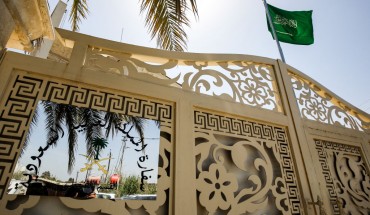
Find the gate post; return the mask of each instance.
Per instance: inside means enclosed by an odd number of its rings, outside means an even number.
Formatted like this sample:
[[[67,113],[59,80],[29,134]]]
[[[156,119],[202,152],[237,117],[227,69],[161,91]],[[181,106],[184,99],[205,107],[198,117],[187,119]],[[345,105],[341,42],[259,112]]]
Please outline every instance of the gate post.
[[[292,143],[293,153],[295,164],[299,177],[299,185],[302,191],[302,198],[303,211],[308,214],[318,214],[314,206],[306,204],[309,202],[314,202],[316,197],[320,194],[319,188],[317,183],[317,176],[313,165],[311,165],[313,162],[304,129],[304,125],[300,113],[295,94],[294,93],[291,79],[288,73],[287,66],[281,60],[277,60],[276,69],[275,69],[279,92],[280,92],[282,104],[284,110],[284,114],[287,116],[289,123],[288,129],[290,137],[289,137]]]
[[[173,210],[174,214],[179,215],[197,214],[196,205],[195,171],[194,148],[193,126],[194,118],[194,109],[191,100],[191,94],[186,96],[182,96],[176,103],[176,129],[175,133],[176,139],[174,169],[174,201]]]
[[[76,80],[80,81],[80,77],[82,68],[84,64],[85,59],[87,50],[88,50],[88,44],[84,42],[80,41],[76,41],[74,45],[68,65],[64,74],[64,77],[68,79]]]

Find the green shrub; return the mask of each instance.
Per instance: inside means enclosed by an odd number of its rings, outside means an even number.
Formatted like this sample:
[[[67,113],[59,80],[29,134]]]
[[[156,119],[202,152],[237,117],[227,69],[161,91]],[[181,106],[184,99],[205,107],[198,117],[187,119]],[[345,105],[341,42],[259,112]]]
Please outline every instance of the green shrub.
[[[144,193],[149,194],[156,194],[157,192],[157,184],[146,184],[146,188],[145,190],[146,192]]]
[[[120,190],[122,195],[130,195],[137,194],[139,192],[140,186],[140,180],[138,176],[130,176],[126,178],[122,187]]]

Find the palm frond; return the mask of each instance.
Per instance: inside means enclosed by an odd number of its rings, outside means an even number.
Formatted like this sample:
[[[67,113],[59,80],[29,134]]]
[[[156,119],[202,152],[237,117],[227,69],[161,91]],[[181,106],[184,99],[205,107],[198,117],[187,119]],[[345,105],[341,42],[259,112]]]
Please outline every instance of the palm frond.
[[[187,0],[175,0],[176,8],[176,12],[179,16],[180,15],[188,10],[189,8],[187,4]],[[192,11],[196,18],[199,18],[198,11],[196,0],[189,0],[190,2]]]
[[[80,111],[79,115],[81,116],[80,123],[84,125],[85,126],[84,130],[86,143],[87,151],[87,155],[90,156],[94,156],[93,140],[98,137],[101,137],[102,130],[102,126],[96,126],[101,122],[102,118],[102,115],[100,111],[95,110],[87,108],[80,108],[81,113]]]
[[[57,134],[62,134],[59,136],[64,136],[64,132],[62,124],[63,124],[66,116],[67,110],[67,105],[63,104],[58,104],[54,103],[54,109],[55,107],[54,114],[54,121],[55,119],[54,126],[55,124],[54,129],[59,133]]]
[[[47,140],[48,142],[52,140],[55,136],[54,136],[56,131],[57,132],[59,136],[63,136],[64,132],[62,128],[62,124],[65,116],[65,105],[59,104],[54,103],[49,101],[43,101],[42,104],[46,115],[46,119],[45,128],[47,132]],[[57,142],[53,143],[57,145]]]
[[[186,48],[187,35],[184,29],[184,26],[189,26],[190,22],[186,15],[186,11],[190,8],[187,5],[186,0],[142,0],[141,5],[141,12],[146,12],[145,24],[149,29],[152,39],[157,36],[157,44],[160,48],[173,51],[184,51]],[[193,12],[197,15],[197,7],[195,3],[195,0],[191,0],[192,4]]]
[[[120,121],[121,123],[121,115],[117,113],[107,112],[106,113],[104,117],[104,121],[106,122],[106,126],[105,137],[108,138],[110,133],[111,134],[113,139],[115,132],[116,134],[118,130],[116,126],[118,125],[119,126]]]
[[[20,156],[22,156],[26,149],[30,140],[30,137],[32,133],[34,126],[38,125],[37,124],[38,119],[39,115],[39,110],[38,106],[36,106],[33,116],[31,120],[31,124],[30,125],[24,141],[23,146],[20,153]]]
[[[131,116],[127,115],[124,115],[123,117],[126,122],[134,126],[134,127],[137,131],[139,134],[139,136],[142,141],[142,145],[144,145],[144,129],[145,119],[138,117]]]
[[[77,117],[78,112],[78,108],[70,105],[66,107],[65,122],[68,132],[68,173],[71,173],[75,162],[75,153],[78,147],[77,137],[78,137],[75,127],[77,123],[78,115]]]
[[[69,19],[72,25],[72,31],[78,31],[79,29],[79,25],[81,21],[81,18],[86,19],[86,17],[89,12],[87,4],[87,0],[73,0],[73,2]]]

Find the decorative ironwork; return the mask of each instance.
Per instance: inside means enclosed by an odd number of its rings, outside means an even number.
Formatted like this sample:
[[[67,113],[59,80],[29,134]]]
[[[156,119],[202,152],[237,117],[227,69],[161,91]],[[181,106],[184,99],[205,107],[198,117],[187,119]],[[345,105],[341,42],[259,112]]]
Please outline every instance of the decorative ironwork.
[[[362,120],[362,118],[357,115],[353,114],[349,112],[349,108],[339,101],[334,98],[324,91],[317,86],[313,86],[310,82],[299,76],[294,74],[290,73],[293,86],[298,103],[301,115],[303,118],[325,123],[329,124],[342,126],[362,131],[370,128],[370,122],[366,122]]]
[[[5,104],[6,108],[2,108],[0,114],[0,138],[1,142],[0,185],[0,198],[3,199],[4,192],[6,191],[6,185],[11,178],[3,176],[6,171],[9,174],[16,162],[21,143],[24,138],[27,129],[32,118],[32,114],[39,100],[45,100],[61,104],[66,104],[98,110],[140,117],[160,121],[161,127],[160,140],[158,176],[157,197],[155,201],[126,201],[126,208],[136,209],[144,213],[154,214],[158,210],[168,213],[169,205],[171,201],[170,196],[172,183],[171,182],[171,169],[173,142],[173,108],[171,103],[153,101],[147,98],[135,97],[121,93],[93,89],[87,85],[67,83],[59,80],[45,79],[42,77],[26,75],[20,72],[10,80],[12,88],[5,97],[7,99]],[[60,202],[71,208],[79,209],[85,207],[89,207],[89,211],[93,211],[94,203],[87,203],[83,204],[77,203],[83,200],[70,200],[64,199]],[[103,210],[102,206],[101,205],[94,211],[99,211]],[[113,210],[115,207],[103,209],[107,211]],[[23,207],[21,203],[18,207]],[[127,212],[128,209],[123,210]]]
[[[75,50],[66,71],[62,71],[66,65],[58,65],[58,70],[51,74],[36,70],[38,63],[32,64],[28,71],[24,72],[10,67],[3,70],[5,78],[10,74],[7,86],[2,93],[2,106],[0,110],[0,200],[2,211],[20,213],[27,207],[27,214],[43,208],[45,198],[35,197],[22,197],[4,194],[21,147],[38,101],[42,100],[68,105],[156,120],[161,122],[157,197],[155,201],[107,201],[102,204],[96,199],[85,201],[68,198],[54,198],[57,205],[64,204],[63,209],[71,213],[84,210],[94,213],[153,214],[167,214],[177,210],[178,204],[173,204],[173,163],[175,112],[174,102],[164,101],[174,99],[163,95],[161,100],[113,90],[104,89],[82,83],[90,72],[99,76],[119,77],[124,84],[133,79],[154,83],[146,86],[162,85],[175,87],[182,90],[208,95],[232,103],[238,103],[282,113],[283,111],[276,82],[274,67],[270,61],[251,62],[247,60],[232,61],[221,56],[221,61],[209,60],[203,56],[203,60],[194,60],[186,54],[177,59],[145,55],[150,52],[128,48],[132,53],[114,51],[116,43],[100,42],[95,44],[106,45],[110,48],[97,49],[80,41],[81,37],[62,31],[67,42],[75,41]],[[301,193],[292,145],[289,141],[288,132],[284,126],[291,125],[291,119],[284,114],[280,114],[281,127],[216,113],[204,109],[189,110],[194,112],[194,157],[196,164],[194,183],[196,183],[194,192],[198,213],[233,214],[251,213],[256,214],[303,214],[301,201],[306,194]],[[365,214],[370,210],[369,193],[370,188],[369,171],[360,147],[322,141],[316,141],[315,145],[334,213]],[[362,131],[366,135],[370,128],[369,116],[336,98],[309,78],[296,72],[290,72],[291,79],[302,118]],[[41,153],[48,149],[43,148],[38,155],[33,156],[35,163],[28,168],[36,173],[41,163]],[[137,160],[137,164],[143,171],[142,179],[146,181],[146,164],[147,156]],[[270,111],[265,111],[267,115],[264,119],[274,119],[278,116]],[[320,205],[322,211],[323,202],[318,199],[313,204]],[[168,56],[168,52],[158,52],[158,56]],[[93,79],[94,85],[106,84]],[[86,58],[80,54],[87,47]],[[110,189],[112,186],[103,186],[98,189]],[[180,144],[187,138],[179,136]],[[187,101],[188,97],[175,101],[177,102]],[[199,98],[195,98],[195,106],[199,105]],[[116,46],[123,49],[130,46],[122,45]],[[305,189],[310,189],[312,185],[305,185]],[[155,89],[162,92],[162,86]],[[319,128],[325,131],[325,125]],[[55,78],[53,74],[61,75]]]
[[[16,76],[13,86],[8,95],[5,104],[6,108],[2,108],[0,114],[0,137],[1,147],[0,154],[1,158],[0,167],[0,199],[2,199],[5,192],[7,190],[6,185],[10,179],[9,177],[4,177],[4,173],[10,173],[16,163],[16,160],[18,156],[17,149],[19,149],[26,133],[26,129],[31,122],[32,111],[36,108],[37,100],[41,92],[40,88],[44,82],[42,79],[30,77],[24,77]]]
[[[362,151],[359,147],[319,140],[315,140],[316,149],[319,155],[319,159],[322,169],[322,173],[324,176],[330,200],[335,215],[336,214],[342,214],[341,211],[345,214],[367,214],[370,210],[370,179],[369,170],[364,161]]]
[[[184,65],[175,60],[167,60],[162,64],[145,62],[134,56],[127,54],[92,48],[88,52],[86,58],[86,62],[83,69],[86,71],[93,70],[127,76],[131,78],[139,79],[164,85],[168,85],[203,94],[220,97],[224,99],[253,106],[276,111],[282,111],[278,90],[275,86],[275,80],[273,67],[269,65],[255,63],[244,61],[210,62],[194,62],[186,61]]]
[[[158,120],[166,124],[171,123],[172,109],[169,105],[129,96],[124,96],[85,87],[63,84],[57,82],[49,81],[46,85],[42,100],[52,101],[61,104],[68,104],[80,107],[89,108],[102,111],[118,113],[118,114],[135,116],[154,120]]]
[[[211,213],[217,212],[231,214],[257,213],[266,214],[301,214],[301,210],[299,189],[290,148],[284,129],[277,127],[241,119],[223,116],[203,111],[195,111],[195,140],[197,187],[198,206],[204,211]]]
[[[208,62],[201,63],[197,62],[186,62],[188,66],[190,66],[196,70],[193,72],[186,73],[184,77],[183,89],[214,96],[219,96],[225,99],[253,106],[277,111],[281,111],[280,107],[280,103],[277,90],[273,85],[275,78],[272,66],[257,64],[250,62],[217,62],[217,66],[210,66]]]

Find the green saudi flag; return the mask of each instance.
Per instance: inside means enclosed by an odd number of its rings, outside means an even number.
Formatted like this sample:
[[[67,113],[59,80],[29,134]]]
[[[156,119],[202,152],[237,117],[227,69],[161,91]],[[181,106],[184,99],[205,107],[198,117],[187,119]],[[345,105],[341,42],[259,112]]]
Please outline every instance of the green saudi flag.
[[[303,45],[309,45],[314,43],[313,29],[312,20],[312,11],[286,11],[275,7],[268,4],[268,9],[279,41],[287,43]],[[268,30],[272,33],[270,25],[268,23]]]

